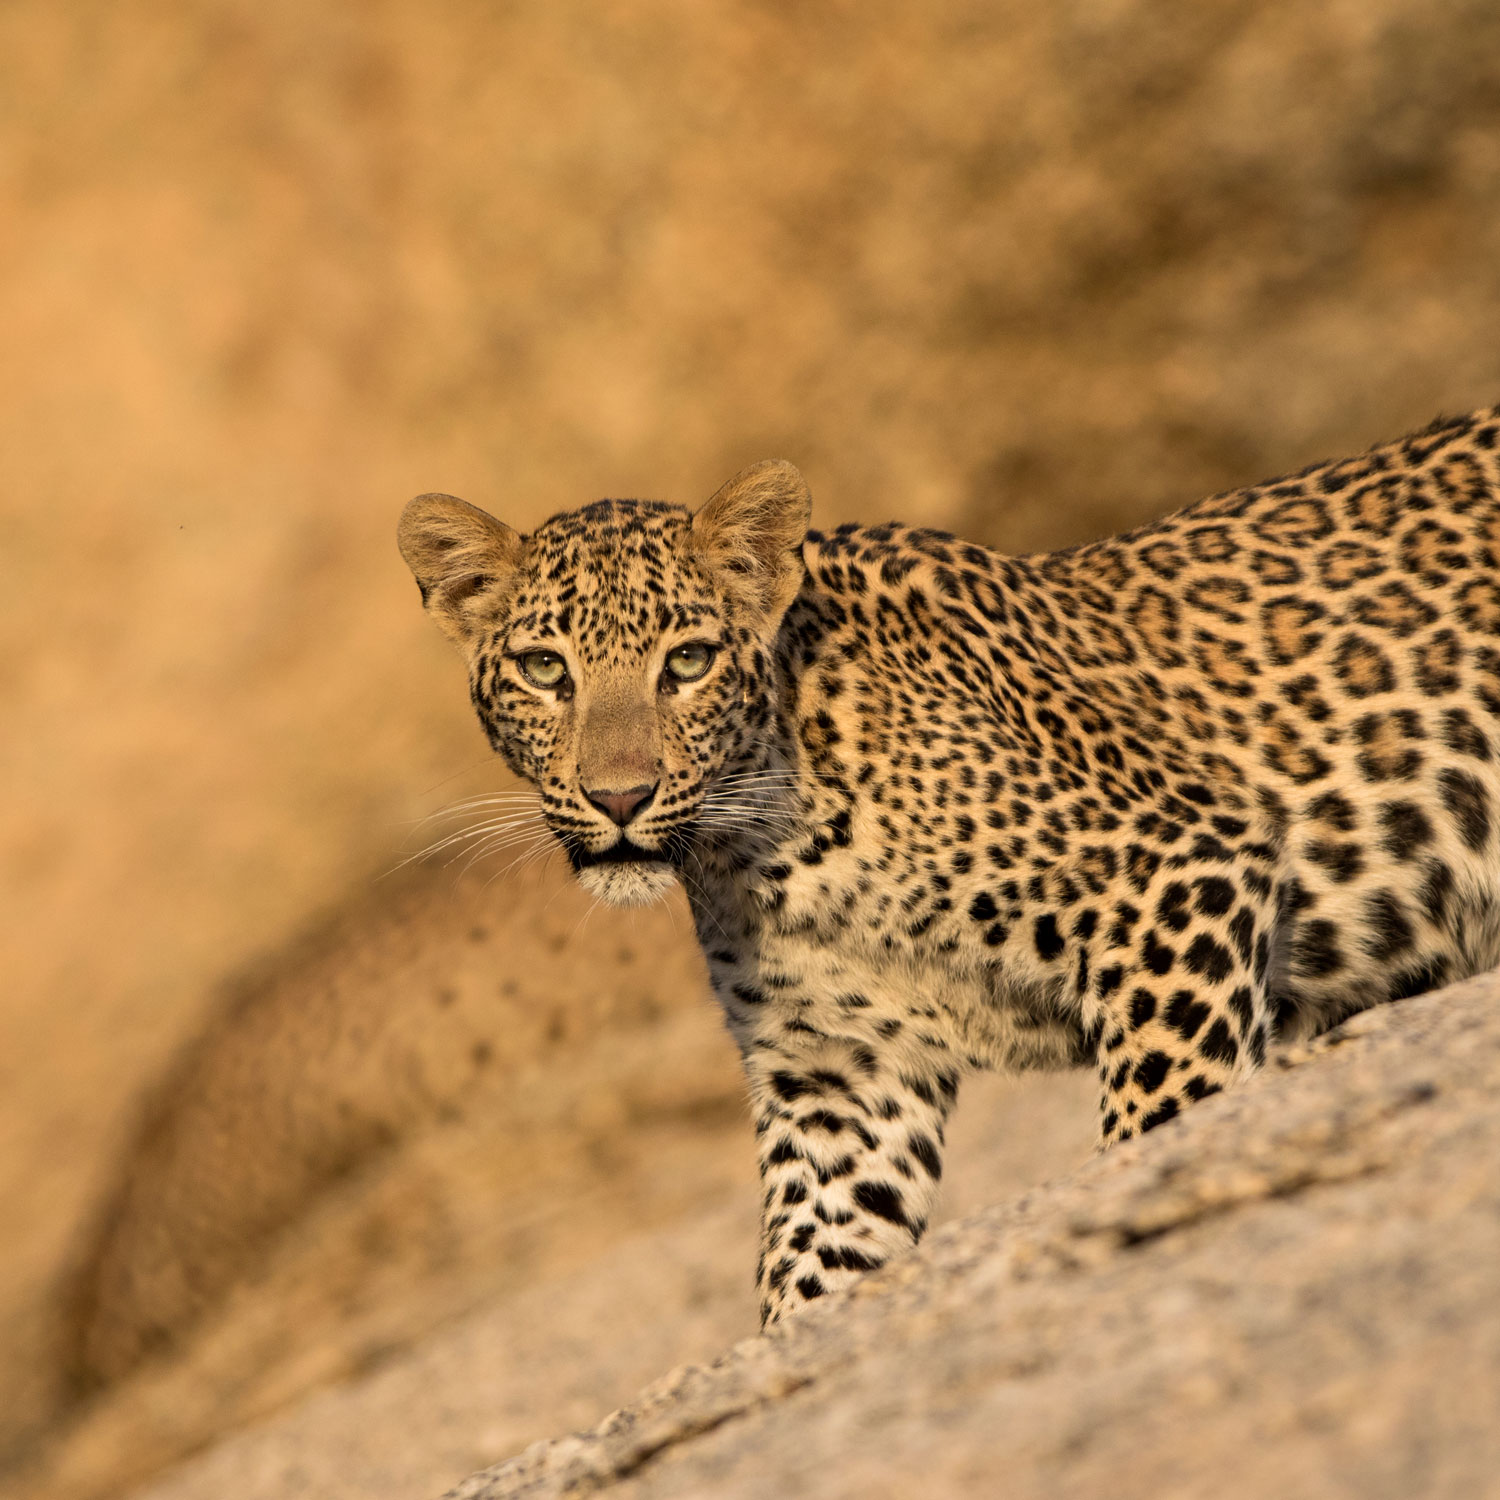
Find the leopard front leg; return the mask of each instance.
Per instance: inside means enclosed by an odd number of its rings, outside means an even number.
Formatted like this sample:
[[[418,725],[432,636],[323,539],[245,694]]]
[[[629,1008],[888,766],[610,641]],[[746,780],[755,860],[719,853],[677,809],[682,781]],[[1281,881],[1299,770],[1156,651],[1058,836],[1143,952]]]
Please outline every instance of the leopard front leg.
[[[1093,1019],[1099,1035],[1097,1056],[1102,1089],[1101,1146],[1123,1141],[1176,1117],[1188,1104],[1217,1092],[1256,1069],[1264,1059],[1272,1024],[1266,985],[1272,916],[1271,881],[1257,864],[1239,868],[1220,863],[1208,867],[1167,869],[1142,892],[1122,901],[1099,931],[1091,989]]]
[[[925,1230],[941,1176],[945,1123],[957,1093],[958,1072],[946,1050],[905,1049],[899,1059],[883,1057],[866,1041],[854,1036],[825,1035],[804,1029],[770,1037],[762,1030],[744,1053],[754,1109],[763,1192],[761,1245],[757,1279],[763,1327],[915,1245]]]

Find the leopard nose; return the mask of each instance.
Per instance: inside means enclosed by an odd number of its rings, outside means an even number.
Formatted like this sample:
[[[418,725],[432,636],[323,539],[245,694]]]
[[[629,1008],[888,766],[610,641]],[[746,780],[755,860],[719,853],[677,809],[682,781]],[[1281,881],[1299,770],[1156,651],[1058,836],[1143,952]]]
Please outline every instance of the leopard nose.
[[[650,802],[657,788],[656,784],[644,784],[622,791],[610,791],[583,789],[588,800],[611,818],[613,822],[622,827],[626,825]]]

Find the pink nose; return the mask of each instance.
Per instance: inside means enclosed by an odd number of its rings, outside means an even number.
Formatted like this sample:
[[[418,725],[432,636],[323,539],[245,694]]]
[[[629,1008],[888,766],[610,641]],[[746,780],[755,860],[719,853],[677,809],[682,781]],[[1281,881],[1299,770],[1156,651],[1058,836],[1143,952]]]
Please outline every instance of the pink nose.
[[[622,791],[602,791],[585,789],[585,795],[591,803],[609,816],[613,822],[622,827],[628,824],[651,799],[657,786],[644,784]]]

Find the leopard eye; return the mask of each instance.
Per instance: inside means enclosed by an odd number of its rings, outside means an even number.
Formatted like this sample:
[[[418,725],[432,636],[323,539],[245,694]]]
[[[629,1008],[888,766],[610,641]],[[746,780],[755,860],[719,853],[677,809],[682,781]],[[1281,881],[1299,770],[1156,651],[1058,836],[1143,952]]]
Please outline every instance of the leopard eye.
[[[689,682],[701,678],[706,672],[714,656],[715,648],[707,643],[694,642],[678,646],[668,653],[665,664],[667,672],[678,681]]]
[[[560,654],[551,651],[539,650],[523,653],[517,660],[522,675],[534,685],[544,688],[557,688],[564,682],[567,676],[566,663]]]

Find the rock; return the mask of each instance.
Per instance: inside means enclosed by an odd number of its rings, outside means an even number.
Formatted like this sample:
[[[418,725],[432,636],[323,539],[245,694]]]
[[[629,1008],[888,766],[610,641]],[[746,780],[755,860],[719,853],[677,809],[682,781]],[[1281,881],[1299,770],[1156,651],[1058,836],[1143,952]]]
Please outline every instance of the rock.
[[[450,1490],[447,1500],[535,1499],[605,1490],[623,1496],[981,1496],[1149,1496],[1476,1497],[1500,1491],[1500,983],[1492,974],[1413,1001],[1362,1014],[1309,1048],[1282,1056],[1256,1081],[1042,1189],[938,1231],[915,1253],[763,1338],[746,1340],[710,1364],[680,1367],[591,1431],[544,1442]]]
[[[689,921],[681,911],[598,912],[563,873],[462,876],[425,866],[342,909],[248,979],[161,1085],[63,1305],[75,1366],[95,1371],[98,1390],[0,1477],[7,1500],[101,1500],[217,1442],[215,1452],[164,1481],[164,1495],[266,1500],[314,1492],[323,1500],[389,1500],[439,1490],[480,1464],[566,1425],[592,1421],[664,1367],[711,1352],[754,1328],[755,1165],[739,1062],[705,987]],[[1087,1159],[1094,1129],[1093,1080],[1082,1074],[973,1079],[951,1136],[943,1214],[955,1218]]]
[[[732,1054],[663,938],[622,960],[603,915],[536,918],[547,943],[475,942],[438,900],[410,915],[416,965],[361,927],[317,955],[285,948],[314,912],[345,904],[395,858],[396,827],[453,797],[501,789],[483,754],[458,662],[424,621],[389,534],[407,495],[452,487],[528,527],[557,507],[621,492],[696,500],[752,458],[784,452],[813,480],[819,525],[901,516],[1016,550],[1065,545],[1491,401],[1500,387],[1500,8],[1486,0],[1348,0],[1332,6],[1007,0],[812,6],[747,1],[425,6],[153,0],[126,9],[10,0],[0,58],[13,150],[1,175],[0,394],[8,417],[4,693],[11,738],[0,826],[0,907],[8,918],[0,1048],[0,1488],[15,1495],[24,1462],[49,1500],[111,1495],[336,1385],[350,1397],[442,1326],[572,1268],[562,1258],[648,1232],[736,1191],[747,1142]],[[620,1362],[577,1416],[547,1376],[516,1423],[423,1470],[421,1422],[382,1424],[379,1442],[409,1442],[408,1494],[622,1401],[645,1374]],[[667,1012],[588,1056],[573,1045],[604,1006],[659,991]],[[517,1052],[552,989],[578,995],[577,1034]],[[222,981],[263,957],[277,973],[232,1014],[218,1008]],[[486,870],[459,903],[508,909]],[[744,1239],[723,1244],[725,1285],[743,1275]],[[653,1350],[650,1370],[699,1353],[690,1340]],[[997,1171],[985,1202],[1017,1189]]]
[[[727,1155],[743,1169],[738,1181],[717,1181],[706,1165],[726,1144],[715,1134],[693,1146],[659,1131],[642,1142],[651,1158],[617,1173],[632,1190],[633,1223],[598,1190],[580,1201],[565,1181],[537,1183],[532,1203],[512,1210],[536,1242],[536,1264],[520,1265],[497,1248],[493,1293],[484,1305],[439,1327],[409,1351],[395,1338],[371,1370],[340,1382],[324,1374],[321,1389],[172,1469],[137,1500],[405,1500],[438,1492],[483,1463],[561,1428],[591,1423],[666,1367],[707,1358],[754,1328],[753,1266],[757,1202],[750,1128],[741,1110],[733,1121]],[[130,1463],[146,1439],[203,1435],[217,1399],[240,1395],[233,1378],[252,1368],[244,1337],[226,1344],[224,1335],[260,1314],[261,1354],[286,1315],[288,1294],[261,1287],[183,1361],[137,1377],[74,1434],[55,1462],[24,1495],[31,1500],[118,1494],[107,1478]],[[942,1213],[956,1218],[1088,1159],[1094,1127],[1094,1080],[1084,1073],[970,1079],[950,1139]],[[397,1312],[412,1301],[409,1259],[400,1259],[375,1290]],[[690,1202],[669,1219],[664,1185],[651,1186],[650,1178],[677,1179]],[[320,1216],[306,1235],[339,1241],[338,1225]],[[582,1239],[594,1247],[591,1260],[568,1263]],[[634,1069],[616,1037],[620,1080]],[[305,1297],[294,1310],[309,1323],[319,1312]],[[333,1354],[340,1345],[326,1330],[314,1344]],[[265,1380],[258,1368],[246,1383],[252,1391]],[[679,1045],[665,1054],[675,1062],[688,1060]]]
[[[486,1147],[507,1169],[489,1177],[524,1183],[527,1168],[560,1155],[544,1146],[561,1103],[563,1136],[602,1136],[655,1115],[718,1109],[726,1134],[740,1117],[741,1071],[707,1002],[707,980],[685,910],[673,905],[586,925],[590,903],[559,862],[524,876],[470,869],[458,874],[438,862],[420,864],[352,900],[234,985],[205,1030],[160,1082],[117,1168],[114,1189],[101,1206],[70,1288],[64,1351],[74,1382],[89,1390],[117,1383],[146,1358],[176,1352],[246,1277],[265,1281],[279,1235],[325,1205],[332,1193],[446,1123],[481,1120],[493,1127]],[[325,1281],[346,1301],[366,1262],[392,1259],[387,1245],[325,1267]],[[667,1078],[655,1078],[646,1063],[620,1069],[627,1038],[646,1038],[646,1053],[675,1063]],[[464,1182],[427,1209],[429,1221],[458,1215],[482,1189]],[[602,1045],[589,1090],[559,1100]],[[518,1118],[500,1119],[538,1077],[542,1087]],[[690,1036],[670,1034],[685,1012],[694,1018]],[[399,1218],[384,1238],[403,1238]]]

